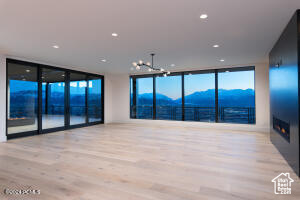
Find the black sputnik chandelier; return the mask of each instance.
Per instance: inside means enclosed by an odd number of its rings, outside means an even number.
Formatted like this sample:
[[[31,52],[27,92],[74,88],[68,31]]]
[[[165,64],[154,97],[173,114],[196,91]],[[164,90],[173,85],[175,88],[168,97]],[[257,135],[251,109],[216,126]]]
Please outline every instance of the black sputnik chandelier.
[[[166,70],[160,67],[155,67],[154,64],[154,60],[153,62],[155,54],[153,53],[151,53],[152,63],[149,62],[145,63],[141,60],[137,62],[134,62],[132,63],[136,70],[140,70],[142,66],[143,67],[149,68],[148,69],[148,71],[151,72],[158,72],[162,73],[164,77],[165,77],[170,74],[170,71],[164,71]]]

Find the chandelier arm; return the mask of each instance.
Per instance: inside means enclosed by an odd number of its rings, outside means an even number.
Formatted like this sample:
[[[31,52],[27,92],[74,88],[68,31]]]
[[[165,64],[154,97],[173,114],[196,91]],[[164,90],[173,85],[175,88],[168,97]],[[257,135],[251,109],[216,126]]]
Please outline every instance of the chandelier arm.
[[[138,63],[134,62],[133,64],[134,66],[138,66],[140,69],[140,67],[144,67],[144,66],[152,70],[149,71],[157,71],[161,73],[165,76],[171,73],[169,72],[171,71],[165,71],[163,68],[157,67],[154,66],[154,55],[156,54],[152,53],[150,54],[151,56],[152,62],[150,66],[150,63],[147,63],[147,64],[141,61],[137,62]]]

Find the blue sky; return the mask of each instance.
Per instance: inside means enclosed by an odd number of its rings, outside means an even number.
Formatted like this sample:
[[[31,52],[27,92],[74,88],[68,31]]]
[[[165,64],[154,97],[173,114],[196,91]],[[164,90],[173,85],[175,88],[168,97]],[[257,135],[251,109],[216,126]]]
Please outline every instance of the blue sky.
[[[16,80],[10,80],[10,91],[11,93],[14,92],[24,91],[35,90],[37,91],[37,82],[26,81]],[[86,85],[85,81],[82,81],[78,82],[71,82],[71,86],[70,89],[72,94],[84,94]],[[89,92],[94,94],[98,94],[101,93],[101,80],[91,80],[89,84]],[[53,83],[51,87],[52,92],[64,92],[64,83]]]
[[[219,78],[219,89],[244,89],[242,90],[249,89],[254,89],[254,71],[240,71],[236,72],[226,72],[218,74]],[[214,89],[215,85],[214,73],[209,74],[187,75],[185,77],[185,95],[188,95],[198,91],[205,91],[209,89]],[[181,97],[181,76],[169,76],[167,77],[157,77],[156,82],[156,92],[167,96],[173,99],[177,99]],[[138,94],[149,93],[153,93],[153,82],[152,78],[138,78],[137,81],[137,86]]]

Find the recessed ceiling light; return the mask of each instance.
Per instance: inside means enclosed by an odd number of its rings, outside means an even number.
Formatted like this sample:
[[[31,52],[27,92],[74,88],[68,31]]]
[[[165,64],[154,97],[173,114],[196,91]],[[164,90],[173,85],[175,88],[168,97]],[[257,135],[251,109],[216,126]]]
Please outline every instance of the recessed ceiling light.
[[[171,64],[171,67],[175,67],[175,64]]]
[[[27,69],[26,72],[30,72],[31,71]]]
[[[60,47],[57,45],[53,45],[53,48],[58,49]]]
[[[64,75],[63,73],[62,77],[66,76]]]
[[[103,62],[104,62],[108,61],[105,59],[100,60]]]
[[[220,59],[220,62],[224,62],[225,60],[224,59]]]
[[[217,45],[213,45],[214,48],[218,48],[220,46],[216,44]]]
[[[119,35],[116,33],[112,33],[113,38],[114,37],[117,37]]]
[[[40,77],[43,79],[44,79],[44,77]]]
[[[207,14],[201,14],[200,17],[201,19],[205,19],[209,17],[208,16]]]

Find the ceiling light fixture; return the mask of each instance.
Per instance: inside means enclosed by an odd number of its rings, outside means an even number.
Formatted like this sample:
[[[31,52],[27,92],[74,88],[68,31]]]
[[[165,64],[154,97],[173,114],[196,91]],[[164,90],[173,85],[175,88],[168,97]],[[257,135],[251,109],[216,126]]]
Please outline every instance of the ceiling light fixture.
[[[31,71],[27,69],[26,72],[29,73]]]
[[[53,45],[53,48],[58,49],[60,47],[57,45]]]
[[[214,48],[218,48],[220,46],[216,44],[217,45],[213,45]]]
[[[155,67],[154,64],[153,59],[154,61],[154,55],[155,55],[153,52],[151,55],[150,53],[152,60],[151,64],[150,62],[145,63],[141,60],[140,60],[137,62],[133,62],[132,65],[137,69],[135,70],[140,70],[142,66],[143,67],[147,67],[149,72],[155,71],[157,72],[161,72],[163,75],[165,77],[171,73],[170,71],[164,71],[166,70],[160,67]]]
[[[119,35],[116,33],[112,33],[113,38],[114,37],[117,37]]]
[[[208,16],[207,14],[201,14],[200,17],[201,19],[205,19],[209,17]]]
[[[224,62],[225,60],[224,59],[220,59],[220,62]]]
[[[105,59],[100,60],[103,62],[107,62],[107,60]]]

